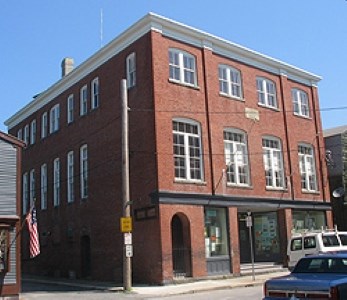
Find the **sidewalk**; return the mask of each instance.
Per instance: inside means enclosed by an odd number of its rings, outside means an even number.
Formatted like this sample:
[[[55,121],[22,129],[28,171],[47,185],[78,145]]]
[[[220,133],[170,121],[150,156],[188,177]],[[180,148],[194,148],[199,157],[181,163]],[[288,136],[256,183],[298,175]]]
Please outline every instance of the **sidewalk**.
[[[230,289],[232,288],[262,285],[267,279],[288,274],[287,270],[261,274],[255,274],[255,278],[253,281],[253,276],[249,275],[224,279],[210,279],[202,280],[186,283],[180,283],[161,286],[140,285],[134,284],[131,292],[135,294],[160,297],[172,295],[186,294],[202,292],[212,290]],[[28,276],[23,276],[23,281],[27,281],[54,284],[101,290],[116,292],[122,292],[123,288],[121,284],[117,284],[101,282],[88,281],[52,278]]]

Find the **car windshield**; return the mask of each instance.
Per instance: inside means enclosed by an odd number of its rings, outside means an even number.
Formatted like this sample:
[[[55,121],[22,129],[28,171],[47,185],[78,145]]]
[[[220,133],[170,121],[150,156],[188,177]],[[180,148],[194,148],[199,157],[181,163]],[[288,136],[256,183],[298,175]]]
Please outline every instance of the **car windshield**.
[[[309,258],[307,257],[300,260],[294,268],[293,273],[332,273],[347,274],[347,258],[333,257],[319,257]]]

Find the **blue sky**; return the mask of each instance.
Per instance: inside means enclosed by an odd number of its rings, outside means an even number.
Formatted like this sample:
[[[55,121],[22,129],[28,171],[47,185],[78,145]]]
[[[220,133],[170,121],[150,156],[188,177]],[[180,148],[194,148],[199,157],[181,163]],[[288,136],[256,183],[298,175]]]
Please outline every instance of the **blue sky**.
[[[150,11],[228,40],[324,77],[318,85],[322,120],[324,129],[347,124],[347,0],[341,0],[214,0],[170,0],[93,0],[56,0],[52,1],[42,0],[16,0],[12,1],[0,0],[0,77],[1,89],[0,130],[8,132],[3,122],[32,100],[33,96],[47,89],[61,78],[61,62],[64,57],[74,57],[76,67],[110,41]],[[103,13],[103,31],[101,43],[101,9]]]

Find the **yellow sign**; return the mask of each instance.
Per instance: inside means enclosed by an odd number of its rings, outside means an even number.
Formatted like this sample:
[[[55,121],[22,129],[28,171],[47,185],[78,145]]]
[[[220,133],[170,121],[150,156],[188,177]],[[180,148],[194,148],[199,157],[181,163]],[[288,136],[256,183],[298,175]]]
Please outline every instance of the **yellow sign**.
[[[119,220],[121,221],[120,226],[121,224],[121,232],[124,233],[128,232],[132,232],[132,218],[130,217],[123,217]]]

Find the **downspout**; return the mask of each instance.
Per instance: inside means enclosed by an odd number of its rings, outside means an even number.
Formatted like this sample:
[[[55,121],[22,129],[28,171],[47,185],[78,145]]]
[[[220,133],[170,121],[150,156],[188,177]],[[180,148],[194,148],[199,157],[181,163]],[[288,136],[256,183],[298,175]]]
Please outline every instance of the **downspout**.
[[[213,165],[212,144],[212,137],[210,121],[209,100],[208,86],[206,70],[206,51],[212,51],[212,50],[209,46],[205,45],[204,45],[202,58],[203,76],[204,86],[205,94],[204,92],[205,102],[206,119],[207,125],[207,132],[208,140],[209,156],[208,154],[210,164],[211,182],[212,195],[216,195],[215,186],[214,172]]]
[[[292,167],[291,152],[289,142],[288,124],[286,115],[287,111],[285,104],[284,85],[283,81],[285,76],[287,79],[287,75],[285,73],[281,72],[280,77],[280,82],[281,94],[283,109],[284,131],[285,129],[286,144],[288,161],[289,169],[289,182],[290,186],[289,190],[291,198],[293,201],[295,198],[293,184]]]

